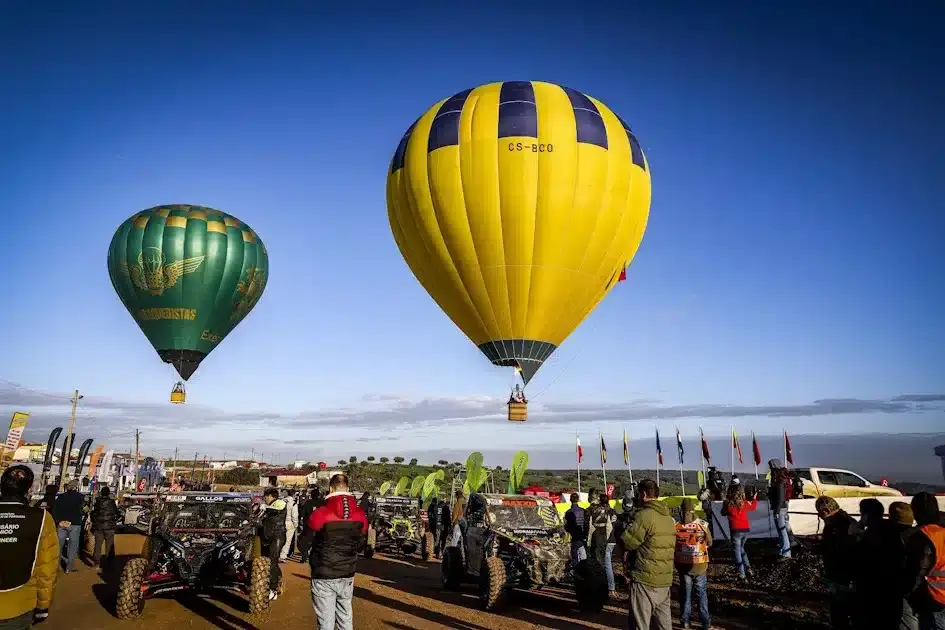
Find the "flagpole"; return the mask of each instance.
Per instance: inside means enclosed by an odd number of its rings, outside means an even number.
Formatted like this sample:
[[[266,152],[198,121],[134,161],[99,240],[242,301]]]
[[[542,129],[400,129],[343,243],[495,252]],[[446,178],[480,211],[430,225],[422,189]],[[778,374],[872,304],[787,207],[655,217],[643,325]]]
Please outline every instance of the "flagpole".
[[[629,445],[626,434],[626,429],[624,429],[624,444],[627,451],[627,464],[630,484],[633,485],[633,478],[632,467],[630,462],[629,449]]]
[[[660,463],[659,461],[660,453],[658,433],[658,428],[654,425],[656,430],[657,444],[658,445],[656,459],[656,482],[658,488],[660,484]]]
[[[603,479],[603,483],[604,487],[603,489],[605,495],[606,493],[607,482],[606,473],[606,465],[604,452],[604,445],[601,433],[599,429],[599,445],[601,456],[601,464]]]
[[[731,473],[734,478],[735,472],[735,436],[734,425],[731,425],[730,449],[731,453]]]
[[[787,441],[786,430],[783,430],[782,442],[784,458],[783,461],[783,465],[787,467]]]

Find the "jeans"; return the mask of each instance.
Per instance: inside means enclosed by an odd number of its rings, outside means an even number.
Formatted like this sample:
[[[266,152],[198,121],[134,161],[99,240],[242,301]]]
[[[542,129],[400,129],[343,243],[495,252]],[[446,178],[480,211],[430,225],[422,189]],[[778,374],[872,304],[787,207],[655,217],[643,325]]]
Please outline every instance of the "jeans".
[[[57,530],[60,552],[61,553],[68,537],[68,543],[65,554],[65,564],[67,572],[75,569],[75,560],[77,556],[79,548],[81,532],[81,525],[74,524],[67,527],[58,527]]]
[[[750,561],[744,547],[748,532],[731,532],[736,566],[739,574],[743,579],[746,575],[746,569],[750,569]]]
[[[286,561],[291,554],[294,545],[297,528],[291,525],[287,529],[287,533],[286,540],[281,550],[280,559],[282,561]]]
[[[316,616],[319,630],[353,630],[352,600],[354,585],[354,578],[327,579],[311,579],[311,591],[313,606]]]
[[[707,578],[706,574],[698,575],[692,575],[687,573],[680,576],[680,587],[682,592],[681,607],[681,622],[684,626],[689,624],[691,616],[691,592],[694,585],[698,602],[699,615],[703,628],[710,628],[711,622],[708,608],[707,587]]]
[[[94,543],[92,561],[97,564],[100,561],[101,555],[105,555],[109,561],[114,555],[114,542],[115,530],[94,530]],[[102,544],[104,541],[104,553],[102,554]]]
[[[919,630],[919,621],[918,617],[912,608],[908,600],[904,599],[902,603],[902,611],[899,623],[898,630]]]
[[[791,544],[788,517],[788,508],[784,507],[779,510],[774,516],[775,525],[778,535],[779,543],[780,547],[779,552],[781,557],[787,558],[791,558]]]
[[[630,589],[629,624],[630,630],[672,630],[671,609],[671,600],[670,587],[657,588],[646,586],[638,582],[632,582]]]
[[[608,589],[610,591],[615,591],[615,584],[612,559],[616,543],[608,543],[606,547],[604,558],[604,563],[603,563],[607,579]]]

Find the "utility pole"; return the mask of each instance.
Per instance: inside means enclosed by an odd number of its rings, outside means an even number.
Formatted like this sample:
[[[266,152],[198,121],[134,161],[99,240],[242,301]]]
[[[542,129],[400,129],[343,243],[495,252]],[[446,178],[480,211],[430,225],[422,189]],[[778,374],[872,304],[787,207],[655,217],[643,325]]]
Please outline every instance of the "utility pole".
[[[71,454],[72,444],[72,436],[74,429],[77,406],[78,401],[83,398],[76,389],[72,401],[72,410],[69,423],[62,455],[65,459],[65,466],[61,468],[62,473],[59,482],[59,492],[62,492],[65,484],[65,472],[68,468],[69,458]]]
[[[196,473],[196,464],[198,456],[198,452],[195,452],[194,458],[192,464],[191,476],[190,479],[191,483],[193,483],[195,479]]]
[[[140,480],[139,456],[140,454],[140,432],[137,428],[135,431],[135,452],[134,456],[135,468],[135,492],[138,489]]]
[[[171,470],[171,484],[176,483],[176,465],[178,457],[178,449],[176,446],[175,450]]]

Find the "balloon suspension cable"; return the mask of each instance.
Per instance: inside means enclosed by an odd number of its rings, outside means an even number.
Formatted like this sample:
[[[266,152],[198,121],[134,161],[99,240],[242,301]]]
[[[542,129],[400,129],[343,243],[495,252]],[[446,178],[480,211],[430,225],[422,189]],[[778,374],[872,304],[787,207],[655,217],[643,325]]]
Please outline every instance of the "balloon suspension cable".
[[[556,382],[569,368],[574,361],[578,358],[592,337],[599,323],[598,321],[594,326],[588,336],[575,354],[568,362],[562,370],[553,378],[551,382],[536,394],[530,397],[529,401],[534,401],[537,397],[541,395],[556,383]]]

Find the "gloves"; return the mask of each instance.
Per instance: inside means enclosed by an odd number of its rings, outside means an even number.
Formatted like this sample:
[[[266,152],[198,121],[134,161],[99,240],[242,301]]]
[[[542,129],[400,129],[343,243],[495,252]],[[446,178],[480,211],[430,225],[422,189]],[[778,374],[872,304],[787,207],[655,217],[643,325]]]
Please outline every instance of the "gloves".
[[[44,622],[48,617],[49,613],[48,609],[40,609],[38,608],[34,610],[33,619],[32,623],[35,625]]]

